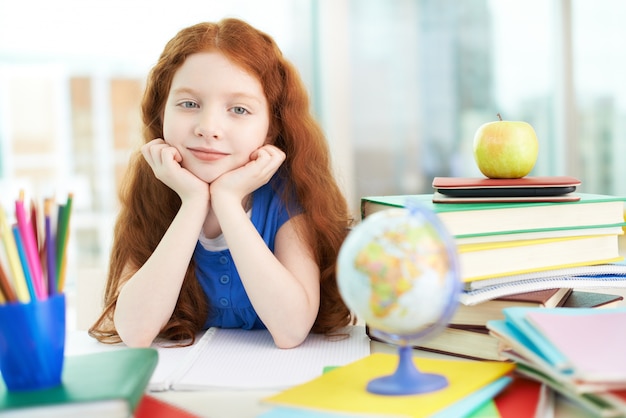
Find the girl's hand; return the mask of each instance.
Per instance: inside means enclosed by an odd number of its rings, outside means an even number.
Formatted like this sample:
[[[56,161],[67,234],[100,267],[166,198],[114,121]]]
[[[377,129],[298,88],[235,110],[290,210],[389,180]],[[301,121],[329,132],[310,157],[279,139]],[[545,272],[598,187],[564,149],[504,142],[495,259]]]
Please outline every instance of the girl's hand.
[[[186,169],[181,166],[182,158],[180,154],[176,148],[167,144],[164,140],[159,138],[151,141],[143,145],[141,149],[142,154],[152,169],[156,177],[166,185],[176,192],[183,201],[192,197],[196,198],[204,195],[207,202],[209,197],[208,192],[208,184],[203,181]]]
[[[243,166],[223,174],[210,184],[210,192],[212,205],[215,205],[217,199],[219,200],[226,199],[230,202],[235,202],[241,203],[245,197],[268,182],[284,161],[286,157],[285,153],[278,148],[272,145],[263,145],[250,155],[250,161]]]

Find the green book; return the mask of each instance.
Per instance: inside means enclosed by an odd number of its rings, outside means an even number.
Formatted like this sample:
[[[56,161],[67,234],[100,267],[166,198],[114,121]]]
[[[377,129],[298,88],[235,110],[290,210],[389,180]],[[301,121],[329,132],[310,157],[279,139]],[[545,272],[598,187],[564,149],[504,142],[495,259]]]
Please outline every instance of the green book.
[[[3,382],[0,380],[0,416],[5,417],[61,417],[65,418],[76,417],[102,418],[131,417],[144,393],[158,360],[157,350],[150,348],[129,348],[125,349],[65,357],[61,385],[51,389],[23,392],[9,392]]]
[[[361,216],[364,218],[378,211],[394,208],[401,208],[411,205],[421,206],[436,213],[451,235],[457,239],[487,236],[516,235],[510,239],[530,239],[553,238],[559,236],[613,234],[624,226],[624,204],[626,197],[596,194],[576,193],[581,200],[566,202],[535,202],[515,203],[509,202],[487,203],[432,203],[433,194],[379,196],[363,197],[361,201]],[[520,235],[529,233],[534,235]]]

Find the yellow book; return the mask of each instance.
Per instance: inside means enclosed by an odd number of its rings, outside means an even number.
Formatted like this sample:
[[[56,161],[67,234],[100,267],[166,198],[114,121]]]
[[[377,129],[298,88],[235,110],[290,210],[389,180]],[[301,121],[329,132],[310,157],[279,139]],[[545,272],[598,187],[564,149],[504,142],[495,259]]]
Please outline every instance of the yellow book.
[[[266,403],[292,407],[305,408],[338,413],[367,414],[392,416],[427,417],[474,393],[478,390],[513,371],[514,364],[505,362],[452,360],[420,358],[413,357],[416,366],[422,373],[437,373],[445,376],[448,381],[448,386],[440,390],[422,394],[412,395],[388,396],[373,394],[366,391],[367,382],[375,378],[392,374],[398,366],[398,355],[385,353],[374,353],[362,359],[330,371],[317,378],[264,399]]]
[[[618,239],[619,235],[596,235],[547,239],[462,245],[458,247],[461,276],[463,282],[468,282],[516,274],[543,271],[576,266],[611,263],[621,260]]]

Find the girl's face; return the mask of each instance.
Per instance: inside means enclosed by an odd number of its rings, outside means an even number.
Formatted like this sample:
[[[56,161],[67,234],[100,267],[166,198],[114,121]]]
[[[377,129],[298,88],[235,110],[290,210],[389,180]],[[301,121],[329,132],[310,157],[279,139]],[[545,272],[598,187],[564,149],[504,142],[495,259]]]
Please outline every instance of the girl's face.
[[[269,126],[269,115],[268,104],[261,85],[258,80],[230,61],[222,54],[214,52],[204,52],[190,55],[174,75],[164,110],[163,130],[165,142],[176,148],[182,157],[182,166],[209,184],[225,172],[231,171],[244,165],[250,160],[250,154],[266,142]]]

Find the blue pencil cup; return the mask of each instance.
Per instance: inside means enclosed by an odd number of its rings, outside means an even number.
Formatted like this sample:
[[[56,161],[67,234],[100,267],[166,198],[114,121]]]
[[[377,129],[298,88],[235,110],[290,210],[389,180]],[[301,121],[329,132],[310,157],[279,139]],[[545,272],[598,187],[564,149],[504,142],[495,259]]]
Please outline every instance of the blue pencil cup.
[[[32,301],[28,303],[10,303],[0,305],[0,370],[8,391],[29,391],[45,389],[60,385],[63,366],[65,341],[66,317],[65,294],[58,294],[43,300]]]

